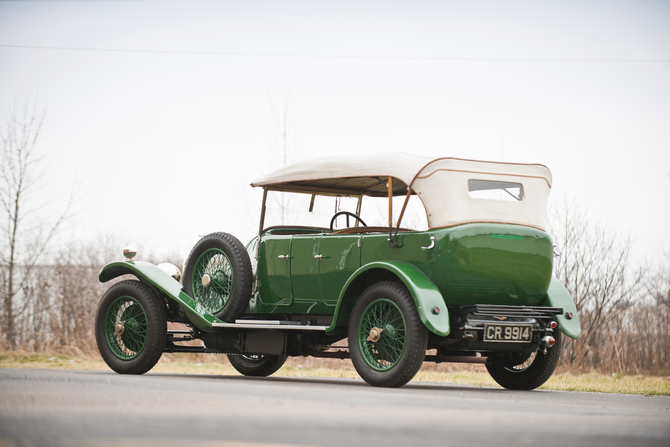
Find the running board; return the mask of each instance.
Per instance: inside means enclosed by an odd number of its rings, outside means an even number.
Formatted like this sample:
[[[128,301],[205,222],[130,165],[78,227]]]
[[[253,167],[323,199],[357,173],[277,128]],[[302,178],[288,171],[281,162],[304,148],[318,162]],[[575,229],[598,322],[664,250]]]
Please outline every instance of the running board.
[[[286,330],[298,330],[321,331],[325,331],[329,326],[320,326],[295,324],[292,322],[277,320],[236,320],[235,323],[227,323],[223,322],[219,323],[212,323],[213,328],[247,329],[263,329]]]

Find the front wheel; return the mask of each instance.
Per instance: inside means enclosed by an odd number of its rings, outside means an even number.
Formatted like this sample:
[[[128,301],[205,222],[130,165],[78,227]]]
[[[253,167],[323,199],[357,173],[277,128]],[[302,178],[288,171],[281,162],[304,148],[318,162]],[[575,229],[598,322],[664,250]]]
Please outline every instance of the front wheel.
[[[284,364],[289,356],[285,355],[235,355],[231,354],[227,356],[230,363],[237,371],[246,376],[265,377],[271,375],[280,369]]]
[[[352,361],[359,375],[370,385],[386,387],[399,387],[410,381],[419,370],[425,357],[428,340],[428,331],[421,321],[411,296],[403,285],[395,282],[380,282],[368,287],[356,302],[352,310],[349,325],[349,344]]]
[[[486,367],[492,378],[500,385],[508,389],[521,390],[531,390],[537,388],[546,382],[552,375],[558,363],[560,357],[562,345],[562,336],[561,332],[557,330],[553,335],[556,340],[554,346],[548,349],[546,354],[539,350],[529,355],[521,356],[503,357],[495,358],[491,364],[487,364]]]
[[[118,282],[104,294],[99,304],[95,322],[95,332],[98,349],[103,359],[112,370],[122,374],[143,374],[150,370],[159,360],[166,344],[167,330],[165,304],[150,287],[136,280]]]

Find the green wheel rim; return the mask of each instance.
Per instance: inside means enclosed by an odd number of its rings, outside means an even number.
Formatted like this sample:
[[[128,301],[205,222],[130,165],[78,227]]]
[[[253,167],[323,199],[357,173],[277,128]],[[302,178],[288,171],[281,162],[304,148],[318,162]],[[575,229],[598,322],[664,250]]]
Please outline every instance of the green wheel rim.
[[[193,298],[208,312],[214,314],[219,312],[224,308],[230,297],[233,284],[233,276],[232,265],[228,257],[222,250],[214,248],[206,251],[198,258],[195,264],[191,283],[193,294]],[[206,274],[209,278],[209,285],[203,285],[203,279]]]
[[[358,343],[363,358],[370,367],[377,371],[385,371],[391,369],[399,362],[405,349],[406,341],[406,324],[401,311],[397,305],[388,299],[378,299],[370,304],[363,313],[358,328]],[[377,341],[370,340],[372,328],[382,329]]]
[[[141,353],[145,346],[147,341],[148,327],[148,320],[145,311],[139,302],[131,296],[123,296],[116,299],[109,307],[106,314],[104,327],[107,343],[113,354],[120,359],[125,360],[129,360],[136,357]]]

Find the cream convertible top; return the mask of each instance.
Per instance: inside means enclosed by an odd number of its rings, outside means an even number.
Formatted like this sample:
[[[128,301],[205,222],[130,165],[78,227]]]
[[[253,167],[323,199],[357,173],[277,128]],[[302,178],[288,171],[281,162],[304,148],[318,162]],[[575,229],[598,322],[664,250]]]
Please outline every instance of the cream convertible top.
[[[294,164],[254,180],[250,185],[280,191],[311,193],[315,194],[384,197],[388,195],[388,178],[392,177],[392,192],[394,196],[412,194],[418,194],[426,209],[429,228],[435,228],[473,222],[507,223],[525,225],[545,230],[547,201],[552,181],[551,172],[544,165],[478,161],[453,158],[430,158],[400,153],[386,153],[384,154],[334,156]],[[515,183],[523,185],[521,200],[509,201],[475,198],[470,195],[469,180],[478,180],[480,184],[491,182]]]

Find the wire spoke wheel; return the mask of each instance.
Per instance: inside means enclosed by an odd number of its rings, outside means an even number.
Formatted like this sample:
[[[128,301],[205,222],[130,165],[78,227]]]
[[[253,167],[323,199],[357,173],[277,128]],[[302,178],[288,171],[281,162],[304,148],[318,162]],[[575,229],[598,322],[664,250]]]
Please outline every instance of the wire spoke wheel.
[[[146,314],[140,304],[133,298],[129,296],[123,296],[116,299],[107,310],[104,327],[106,340],[111,351],[120,359],[128,360],[136,357],[142,352],[147,340],[148,323]]]
[[[358,330],[361,353],[369,366],[378,371],[385,371],[396,365],[404,351],[406,339],[406,328],[404,319],[400,310],[397,305],[387,299],[381,299],[372,303],[364,312],[359,324]],[[375,329],[380,332],[378,340],[371,339],[370,334]]]
[[[424,359],[428,341],[428,330],[421,321],[412,297],[404,285],[394,282],[379,282],[368,287],[355,302],[351,312],[349,324],[349,345],[352,361],[359,375],[372,386],[395,387],[402,386],[412,379],[419,369]]]
[[[215,314],[219,312],[223,309],[230,298],[234,277],[232,266],[228,256],[220,249],[214,248],[206,251],[198,258],[195,264],[192,282],[193,298],[209,313]],[[208,279],[203,281],[203,277]]]
[[[249,256],[243,244],[235,237],[226,233],[211,233],[200,240],[191,251],[185,264],[183,279],[184,291],[196,301],[199,312],[211,314],[227,322],[233,322],[243,314],[248,304],[251,294],[253,276]]]

